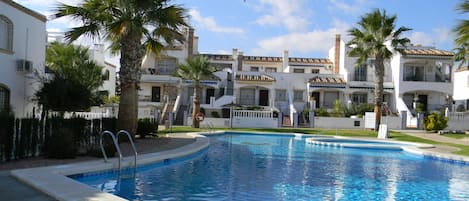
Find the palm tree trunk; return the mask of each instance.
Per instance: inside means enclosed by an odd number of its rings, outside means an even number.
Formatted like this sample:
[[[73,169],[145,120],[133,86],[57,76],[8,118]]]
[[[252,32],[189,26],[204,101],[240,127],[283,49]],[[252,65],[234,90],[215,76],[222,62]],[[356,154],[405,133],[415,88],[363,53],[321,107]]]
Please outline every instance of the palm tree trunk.
[[[375,83],[374,90],[374,101],[375,123],[375,131],[377,131],[381,122],[382,107],[383,89],[384,69],[384,60],[381,56],[376,56],[375,67],[375,78],[374,85]]]
[[[137,130],[138,108],[138,86],[140,78],[140,69],[142,60],[143,50],[141,46],[139,37],[133,37],[129,34],[128,36],[123,38],[121,42],[121,47],[120,70],[119,74],[121,93],[119,105],[118,120],[117,125],[118,129],[122,129],[128,131],[134,139]]]
[[[193,107],[192,116],[192,127],[194,128],[198,128],[200,127],[200,123],[197,119],[196,116],[200,111],[200,96],[199,98],[200,90],[200,82],[197,80],[195,80],[194,93]]]

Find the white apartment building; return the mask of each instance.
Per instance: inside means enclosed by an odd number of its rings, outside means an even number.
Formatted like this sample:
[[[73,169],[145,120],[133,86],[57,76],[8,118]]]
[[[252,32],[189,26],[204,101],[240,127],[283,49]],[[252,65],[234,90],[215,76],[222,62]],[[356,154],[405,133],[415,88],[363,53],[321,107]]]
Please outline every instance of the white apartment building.
[[[453,64],[453,53],[448,51],[440,50],[433,47],[416,46],[410,45],[404,49],[405,56],[396,51],[390,60],[385,61],[384,88],[384,93],[383,102],[385,102],[391,112],[395,113],[405,111],[410,116],[415,115],[416,109],[424,111],[432,111],[442,109],[450,106],[451,98],[453,94],[453,86],[451,82],[451,72]],[[340,40],[340,36],[336,36],[336,44],[334,48],[330,50],[329,58],[336,58],[335,64],[339,64],[338,71],[344,78],[347,83],[346,97],[353,102],[364,102],[373,103],[373,98],[374,84],[373,59],[371,58],[367,64],[356,67],[355,64],[357,58],[346,56],[351,47],[346,47],[345,42]],[[339,58],[336,57],[339,50]]]
[[[11,105],[16,117],[23,117],[31,114],[35,106],[34,95],[40,85],[37,74],[44,74],[46,38],[46,17],[22,6],[19,4],[9,0],[0,0],[0,62],[1,66],[0,71],[0,111]]]
[[[217,70],[212,79],[202,81],[201,107],[208,109],[218,109],[231,104],[257,106],[263,107],[268,110],[277,110],[287,116],[291,116],[295,113],[302,112],[309,105],[316,108],[332,109],[337,99],[343,105],[358,103],[373,103],[374,79],[373,58],[367,64],[355,67],[356,58],[347,56],[349,49],[337,34],[335,44],[329,52],[328,58],[304,58],[290,57],[289,52],[285,50],[280,56],[256,56],[246,55],[241,51],[233,49],[231,54],[200,54],[206,57]],[[451,82],[452,52],[439,50],[432,47],[410,46],[403,51],[407,54],[402,55],[396,51],[393,57],[385,62],[384,95],[383,99],[386,104],[388,114],[398,114],[405,111],[411,117],[416,115],[416,109],[424,111],[431,111],[447,107],[451,100],[453,88]],[[172,111],[177,113],[178,117],[185,111],[189,113],[193,91],[192,82],[171,76],[179,64],[183,63],[188,56],[197,54],[197,38],[193,34],[193,30],[189,29],[186,33],[188,43],[172,47],[160,55],[146,55],[142,67],[141,91],[139,95],[140,113],[153,114],[158,108],[164,112]]]

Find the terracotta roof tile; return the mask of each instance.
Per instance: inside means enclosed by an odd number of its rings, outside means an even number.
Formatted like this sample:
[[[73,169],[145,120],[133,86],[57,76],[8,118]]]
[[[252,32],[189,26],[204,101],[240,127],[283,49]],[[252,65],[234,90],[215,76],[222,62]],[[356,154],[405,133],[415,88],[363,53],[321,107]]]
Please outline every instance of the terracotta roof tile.
[[[427,48],[423,47],[421,48],[414,46],[411,47],[407,49],[404,49],[404,53],[408,55],[416,55],[435,56],[452,56],[455,54],[452,52],[443,50],[439,50],[434,48]]]
[[[343,78],[333,77],[324,77],[316,76],[308,80],[308,82],[313,86],[345,86],[346,84],[345,80]]]

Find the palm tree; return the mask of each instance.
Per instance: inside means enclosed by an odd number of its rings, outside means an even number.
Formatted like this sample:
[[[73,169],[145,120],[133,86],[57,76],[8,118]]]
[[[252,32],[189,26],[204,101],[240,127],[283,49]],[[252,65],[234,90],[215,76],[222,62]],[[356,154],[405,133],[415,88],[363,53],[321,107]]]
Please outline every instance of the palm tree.
[[[95,63],[90,57],[88,48],[62,43],[56,42],[52,42],[47,46],[46,53],[46,65],[54,74],[54,76],[58,76],[62,78],[67,79],[73,80],[85,86],[88,90],[93,91],[99,88],[103,84],[102,73],[102,67]]]
[[[197,56],[193,57],[186,58],[186,64],[179,65],[177,70],[175,74],[176,76],[186,80],[194,80],[194,98],[193,102],[192,121],[192,127],[199,128],[199,122],[195,116],[200,112],[200,81],[203,79],[207,79],[214,71],[210,65],[210,63],[205,57],[201,56]]]
[[[458,47],[454,49],[455,53],[454,56],[454,60],[460,62],[459,64],[459,68],[460,67],[467,65],[469,61],[469,41],[466,42]]]
[[[454,49],[455,53],[454,57],[455,61],[460,61],[460,63],[459,67],[466,65],[469,61],[469,20],[461,20],[457,25],[454,31],[456,32],[457,36],[455,40],[455,43],[458,47]],[[457,10],[458,10],[463,13],[468,13],[469,11],[469,1],[465,0],[458,5]]]
[[[57,8],[55,17],[69,16],[82,22],[81,26],[72,29],[66,33],[66,37],[70,42],[75,40],[82,36],[101,37],[111,42],[111,49],[114,52],[120,52],[120,69],[119,76],[121,95],[119,105],[118,122],[118,126],[122,129],[129,131],[134,136],[136,132],[138,109],[138,86],[141,75],[140,68],[145,51],[157,53],[161,51],[167,43],[169,45],[176,41],[183,43],[184,39],[181,29],[187,25],[186,21],[185,10],[181,7],[169,4],[169,0],[84,0],[84,2],[77,6],[73,6],[65,4],[60,4]]]
[[[457,25],[455,29],[457,36],[455,40],[456,45],[461,46],[462,46],[468,42],[469,40],[469,20],[461,20]],[[457,10],[458,10],[463,13],[468,13],[469,11],[469,2],[468,0],[464,0],[457,6]]]
[[[407,38],[401,38],[400,36],[403,32],[411,30],[411,29],[404,27],[399,27],[396,31],[395,26],[396,15],[388,16],[384,10],[382,12],[378,9],[363,15],[358,23],[358,28],[353,28],[348,31],[352,38],[348,43],[349,46],[353,47],[348,56],[353,56],[357,57],[356,66],[364,65],[370,57],[375,59],[374,74],[374,111],[376,115],[375,130],[378,130],[381,118],[383,90],[384,68],[384,61],[391,58],[393,55],[392,48],[404,55],[403,51],[406,44],[411,41]]]

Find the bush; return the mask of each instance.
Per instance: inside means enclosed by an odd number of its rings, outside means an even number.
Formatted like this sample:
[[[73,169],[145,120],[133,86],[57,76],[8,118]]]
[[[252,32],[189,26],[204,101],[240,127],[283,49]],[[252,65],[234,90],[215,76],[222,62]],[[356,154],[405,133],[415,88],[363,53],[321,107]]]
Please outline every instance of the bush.
[[[467,110],[463,107],[465,106],[461,104],[457,106],[456,111],[459,112],[464,112]]]
[[[424,129],[427,131],[436,131],[441,130],[447,127],[447,124],[448,120],[444,115],[444,113],[431,113],[431,114],[424,118],[423,122],[424,126]]]
[[[145,119],[139,119],[138,121],[137,134],[139,134],[140,138],[145,138],[145,136],[149,134],[156,133],[158,129],[158,124],[154,121],[148,118],[143,118]]]
[[[0,162],[5,161],[9,161],[11,158],[13,150],[13,137],[14,137],[13,133],[15,125],[15,118],[13,112],[8,108],[3,109],[5,110],[0,111],[0,122],[2,126],[0,126]]]
[[[75,158],[77,153],[77,149],[75,145],[72,129],[65,127],[61,126],[57,126],[54,130],[49,138],[45,143],[44,148],[44,156],[47,158],[53,158],[62,159],[71,158]]]
[[[326,117],[330,116],[326,109],[322,108],[319,108],[315,109],[315,116],[321,116]]]
[[[212,111],[211,114],[212,117],[215,118],[220,118],[220,116],[218,112],[216,111]]]

